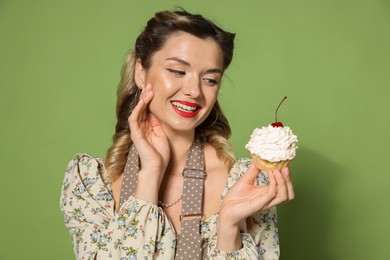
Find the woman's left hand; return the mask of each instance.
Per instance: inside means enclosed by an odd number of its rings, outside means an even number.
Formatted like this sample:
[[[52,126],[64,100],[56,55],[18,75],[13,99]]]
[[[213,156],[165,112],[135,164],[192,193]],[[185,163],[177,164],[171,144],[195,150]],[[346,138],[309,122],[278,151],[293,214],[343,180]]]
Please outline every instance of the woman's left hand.
[[[281,172],[277,170],[268,172],[269,185],[255,185],[254,182],[260,171],[252,164],[251,164],[247,171],[240,180],[237,181],[230,189],[223,200],[220,211],[219,220],[220,224],[230,226],[237,226],[248,217],[258,211],[263,211],[268,209],[283,202],[291,200],[295,197],[293,186],[288,168],[284,168]]]

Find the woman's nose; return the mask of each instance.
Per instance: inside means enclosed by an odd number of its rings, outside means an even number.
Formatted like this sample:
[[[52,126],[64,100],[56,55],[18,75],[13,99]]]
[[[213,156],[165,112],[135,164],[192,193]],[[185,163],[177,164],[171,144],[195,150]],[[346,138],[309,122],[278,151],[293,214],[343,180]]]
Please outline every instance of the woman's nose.
[[[182,90],[184,94],[193,98],[197,98],[201,96],[202,94],[201,81],[202,80],[193,78],[186,81],[182,89]]]

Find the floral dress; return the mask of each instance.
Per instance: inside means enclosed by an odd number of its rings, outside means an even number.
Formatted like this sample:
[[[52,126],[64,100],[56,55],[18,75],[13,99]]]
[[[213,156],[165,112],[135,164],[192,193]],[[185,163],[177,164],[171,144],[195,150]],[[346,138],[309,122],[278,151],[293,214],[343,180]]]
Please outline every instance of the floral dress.
[[[102,159],[85,154],[78,154],[69,164],[66,171],[62,188],[60,206],[64,216],[65,226],[69,229],[73,244],[74,253],[78,259],[118,259],[123,260],[132,259],[174,259],[177,236],[170,221],[162,208],[149,202],[131,197],[123,203],[118,212],[114,212],[114,201],[109,181],[109,176],[105,173]],[[279,247],[277,227],[276,209],[272,208],[264,212],[259,212],[247,219],[247,230],[241,233],[243,246],[240,250],[232,251],[221,251],[216,248],[217,236],[217,225],[218,213],[201,222],[201,232],[203,239],[204,259],[262,259],[266,260],[279,259]],[[222,197],[226,194],[230,187],[245,173],[251,162],[249,159],[240,159],[235,163],[230,172]],[[268,185],[264,173],[260,173],[256,180],[257,185]]]

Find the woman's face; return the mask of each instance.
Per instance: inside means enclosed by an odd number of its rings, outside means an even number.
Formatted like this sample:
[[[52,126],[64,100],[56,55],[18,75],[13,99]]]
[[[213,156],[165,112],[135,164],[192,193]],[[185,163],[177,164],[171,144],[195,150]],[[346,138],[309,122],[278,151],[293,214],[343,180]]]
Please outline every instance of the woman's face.
[[[162,124],[165,131],[192,131],[206,119],[213,107],[217,99],[223,70],[223,54],[216,42],[211,39],[204,40],[190,34],[182,32],[171,34],[162,49],[153,54],[150,68],[146,70],[140,69],[141,65],[137,63],[138,71],[142,71],[143,82],[146,84],[150,83],[154,93],[154,97],[149,106],[150,111],[159,119]]]

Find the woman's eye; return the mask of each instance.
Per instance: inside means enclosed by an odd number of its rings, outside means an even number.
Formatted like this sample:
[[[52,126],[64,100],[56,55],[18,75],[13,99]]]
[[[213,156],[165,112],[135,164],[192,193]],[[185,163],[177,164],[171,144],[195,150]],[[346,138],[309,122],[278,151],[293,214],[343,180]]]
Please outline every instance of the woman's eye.
[[[171,69],[166,68],[168,71],[176,76],[183,76],[187,73],[186,72],[181,70]]]
[[[218,85],[218,81],[214,79],[208,78],[204,78],[204,82],[205,81],[207,85],[212,86]]]

